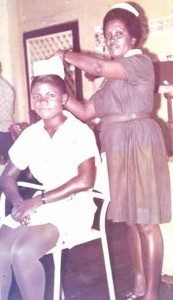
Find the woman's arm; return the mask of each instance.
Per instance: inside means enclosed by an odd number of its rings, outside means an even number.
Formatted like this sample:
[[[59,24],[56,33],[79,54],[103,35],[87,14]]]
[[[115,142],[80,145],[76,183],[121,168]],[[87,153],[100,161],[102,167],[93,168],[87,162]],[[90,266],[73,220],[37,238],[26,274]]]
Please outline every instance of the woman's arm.
[[[13,207],[11,213],[12,218],[17,222],[27,225],[28,224],[30,219],[29,215],[38,205],[34,198],[29,199],[25,201],[24,201],[19,192],[19,190],[17,184],[17,180],[19,175],[21,171],[9,160],[9,161],[4,171],[0,177],[0,188],[5,194],[8,200],[12,203]]]
[[[95,158],[93,157],[89,159],[88,159],[81,163],[78,167],[78,174],[67,182],[59,187],[51,191],[49,191],[44,194],[45,202],[49,203],[61,200],[73,194],[80,192],[85,191],[93,187],[94,186],[96,171],[95,162]],[[40,196],[35,196],[37,202],[38,200],[38,206],[42,204],[42,200]]]
[[[43,204],[42,197],[41,195],[38,195],[29,199],[23,200],[19,193],[17,185],[17,179],[20,172],[11,162],[9,162],[0,179],[0,186],[2,190],[6,195],[8,199],[13,205],[12,213],[11,214],[14,220],[23,224],[29,224],[29,214],[38,207]],[[57,188],[51,191],[45,193],[44,198],[45,196],[45,202],[49,203],[61,200],[71,195],[79,192],[88,190],[94,186],[96,170],[95,165],[95,159],[94,157],[85,161],[78,166],[78,174],[73,178],[64,184]]]
[[[44,204],[47,203],[56,202],[54,201],[59,201],[72,195],[79,192],[88,190],[94,186],[96,169],[95,166],[95,159],[94,157],[87,160],[80,164],[78,168],[78,172],[77,176],[76,176],[64,184],[57,188],[51,191],[46,192],[44,195]],[[39,206],[43,204],[43,199],[42,195],[38,195],[24,201],[19,205],[14,207],[11,214],[14,220],[23,224],[27,225],[30,221],[29,215],[32,211],[36,210]]]
[[[97,117],[94,105],[91,101],[83,101],[81,102],[70,96],[69,97],[67,102],[65,105],[65,109],[66,109],[76,116],[76,117],[84,122],[89,121],[87,120],[93,119]]]
[[[21,171],[22,170],[17,169],[10,160],[5,168],[5,169],[0,177],[0,187],[1,191],[5,193],[7,198],[11,202],[14,207],[24,201],[23,200],[19,193],[17,185],[17,179]]]
[[[59,50],[53,55],[57,55],[61,57],[61,59],[92,75],[98,77],[103,77],[116,79],[123,80],[127,80],[127,76],[126,72],[124,68],[118,61],[109,59],[102,59],[91,55],[64,50]]]
[[[24,203],[23,199],[20,194],[18,188],[17,183],[17,179],[21,171],[13,165],[13,163],[9,160],[5,169],[0,177],[0,188],[2,192],[4,192],[8,200],[9,201],[10,201],[13,206],[11,213],[11,215],[15,221],[22,223],[20,224],[25,224],[27,225],[29,221],[29,216],[28,214],[22,215],[22,218],[19,217],[12,213],[20,207],[23,207]]]

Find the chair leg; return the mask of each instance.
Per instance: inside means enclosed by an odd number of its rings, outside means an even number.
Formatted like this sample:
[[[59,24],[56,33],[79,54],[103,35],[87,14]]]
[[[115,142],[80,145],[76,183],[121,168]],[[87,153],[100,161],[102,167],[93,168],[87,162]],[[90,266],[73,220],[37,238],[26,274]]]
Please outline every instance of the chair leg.
[[[65,300],[64,290],[61,288],[60,294],[61,292],[61,298],[59,299],[64,300]]]
[[[61,249],[57,247],[53,252],[54,268],[54,278],[53,295],[53,300],[60,300],[61,298],[61,257],[62,251]]]
[[[102,244],[103,253],[105,266],[108,287],[110,300],[116,300],[114,285],[112,272],[109,253],[108,247],[106,234],[102,234],[101,240]]]

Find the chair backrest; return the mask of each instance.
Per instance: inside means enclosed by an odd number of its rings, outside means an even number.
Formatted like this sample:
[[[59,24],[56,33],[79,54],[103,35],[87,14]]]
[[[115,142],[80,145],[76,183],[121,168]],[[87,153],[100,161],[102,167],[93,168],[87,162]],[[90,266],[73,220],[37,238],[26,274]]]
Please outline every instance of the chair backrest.
[[[8,129],[14,141],[18,138],[21,133],[29,124],[28,124],[24,122],[20,123],[15,123],[10,125]]]
[[[109,202],[110,200],[109,180],[108,172],[107,163],[106,153],[104,152],[102,153],[101,154],[101,163],[97,166],[97,170],[95,183],[94,186],[94,190],[98,191],[104,194],[106,199],[105,200]]]
[[[92,193],[94,197],[98,199],[103,200],[102,206],[101,208],[99,222],[99,226],[100,230],[103,230],[105,226],[105,224],[106,214],[109,203],[111,200],[110,196],[109,179],[108,171],[106,153],[104,152],[102,153],[101,154],[101,161],[100,165],[98,165],[97,169],[97,173],[94,188]]]

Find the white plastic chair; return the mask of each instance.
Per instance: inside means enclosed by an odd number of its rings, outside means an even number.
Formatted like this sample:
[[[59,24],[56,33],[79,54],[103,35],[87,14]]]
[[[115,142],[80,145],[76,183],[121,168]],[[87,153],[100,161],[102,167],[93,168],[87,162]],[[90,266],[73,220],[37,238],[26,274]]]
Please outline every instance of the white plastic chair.
[[[105,153],[101,153],[102,160],[100,164],[97,169],[96,181],[94,187],[94,188],[91,192],[94,197],[101,200],[103,202],[102,205],[99,218],[99,229],[91,229],[86,236],[79,237],[79,240],[76,240],[75,246],[85,243],[90,242],[97,239],[101,239],[106,274],[109,294],[109,300],[116,300],[112,273],[109,253],[106,232],[105,227],[106,213],[108,205],[110,201],[109,180],[108,176],[106,156]],[[53,300],[65,299],[64,298],[63,290],[61,288],[61,260],[62,250],[68,248],[65,242],[60,238],[55,248],[51,249],[47,254],[52,254],[54,262],[54,279],[53,296]],[[44,188],[40,185],[31,183],[23,182],[18,182],[18,186],[26,187],[38,190],[42,190]],[[5,215],[5,196],[2,192],[0,204],[1,218],[1,223],[3,223],[3,219]]]

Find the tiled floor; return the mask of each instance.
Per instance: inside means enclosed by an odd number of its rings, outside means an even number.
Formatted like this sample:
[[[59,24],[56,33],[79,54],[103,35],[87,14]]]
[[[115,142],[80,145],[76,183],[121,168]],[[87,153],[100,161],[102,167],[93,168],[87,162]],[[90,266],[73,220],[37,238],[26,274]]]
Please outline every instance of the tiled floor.
[[[83,245],[77,246],[70,250],[64,251],[63,258],[64,272],[63,278],[66,300],[109,300],[107,287],[100,241],[94,241]],[[108,222],[107,227],[112,266],[114,275],[114,280],[117,300],[123,300],[126,293],[131,290],[132,282],[132,274],[131,263],[128,252],[126,233],[126,228],[124,224],[115,224]],[[45,300],[52,300],[53,267],[51,254],[42,259],[47,275],[47,282],[46,287]],[[173,286],[161,283],[160,286],[159,300],[173,300]],[[21,300],[21,298],[15,283],[13,282],[10,295],[9,300]]]

